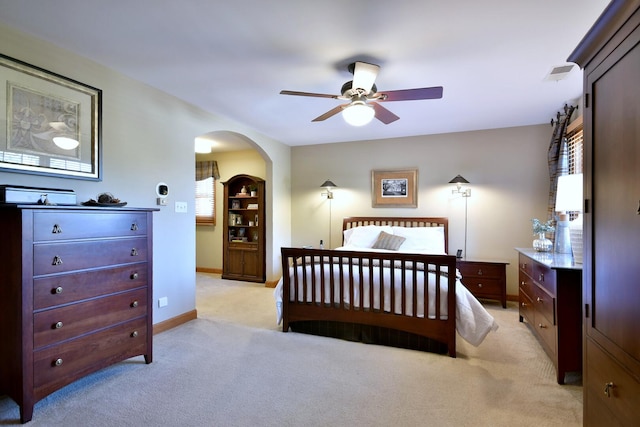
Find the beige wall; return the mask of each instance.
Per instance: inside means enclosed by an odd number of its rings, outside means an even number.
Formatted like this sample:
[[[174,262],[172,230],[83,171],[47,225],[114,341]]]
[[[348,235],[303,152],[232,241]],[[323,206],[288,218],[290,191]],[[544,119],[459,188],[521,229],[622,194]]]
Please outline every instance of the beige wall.
[[[38,187],[74,189],[80,203],[106,191],[136,207],[157,207],[155,190],[157,182],[165,182],[170,186],[169,204],[154,214],[154,291],[154,323],[170,319],[195,309],[195,275],[196,253],[194,202],[194,141],[196,137],[216,131],[234,132],[255,147],[263,161],[267,182],[267,211],[272,211],[274,204],[280,211],[279,216],[267,218],[267,277],[279,275],[279,260],[272,257],[279,247],[288,244],[290,237],[290,148],[242,125],[208,113],[167,94],[122,75],[109,68],[73,54],[43,40],[36,39],[0,24],[0,52],[6,55],[98,88],[103,90],[102,140],[104,173],[102,181],[98,182],[5,172],[0,172],[0,183]],[[175,213],[174,201],[187,201],[188,213]],[[159,297],[168,297],[169,305],[161,309],[156,305]]]
[[[467,199],[468,209],[467,259],[492,259],[508,261],[507,278],[509,295],[517,295],[517,258],[513,247],[531,247],[532,238],[530,218],[546,218],[548,187],[547,152],[552,130],[548,125],[533,126],[406,138],[297,147],[292,148],[292,245],[317,245],[322,238],[328,247],[329,236],[333,247],[340,246],[342,217],[349,216],[447,216],[450,222],[449,253],[464,247],[464,199],[452,195],[450,180],[459,173],[470,182],[471,197]],[[418,168],[418,208],[373,208],[371,204],[371,170],[376,169]],[[330,178],[337,186],[331,206],[331,234],[329,234],[329,201],[321,196],[321,183]]]

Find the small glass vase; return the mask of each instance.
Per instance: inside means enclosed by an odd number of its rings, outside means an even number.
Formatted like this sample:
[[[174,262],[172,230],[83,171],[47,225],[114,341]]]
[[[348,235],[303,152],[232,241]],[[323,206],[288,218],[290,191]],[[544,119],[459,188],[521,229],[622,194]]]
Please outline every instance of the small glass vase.
[[[545,233],[538,233],[538,239],[537,237],[534,241],[533,239],[533,247],[536,251],[541,252],[549,252],[553,249],[553,244],[551,240],[547,238],[546,239]]]

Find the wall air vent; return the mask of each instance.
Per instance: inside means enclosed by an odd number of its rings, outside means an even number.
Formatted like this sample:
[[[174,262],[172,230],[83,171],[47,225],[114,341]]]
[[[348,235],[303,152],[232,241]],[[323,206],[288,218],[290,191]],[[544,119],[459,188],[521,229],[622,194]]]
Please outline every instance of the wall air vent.
[[[571,71],[575,65],[570,64],[568,65],[558,66],[554,66],[543,80],[552,81],[556,81],[563,80]]]

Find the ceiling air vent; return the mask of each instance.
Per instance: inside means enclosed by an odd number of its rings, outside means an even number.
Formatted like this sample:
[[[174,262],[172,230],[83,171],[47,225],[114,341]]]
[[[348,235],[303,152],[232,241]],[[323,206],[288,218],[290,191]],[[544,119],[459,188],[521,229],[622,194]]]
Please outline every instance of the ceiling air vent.
[[[552,68],[548,74],[544,79],[548,81],[556,81],[563,80],[571,71],[575,65],[565,65],[561,66],[556,66]]]

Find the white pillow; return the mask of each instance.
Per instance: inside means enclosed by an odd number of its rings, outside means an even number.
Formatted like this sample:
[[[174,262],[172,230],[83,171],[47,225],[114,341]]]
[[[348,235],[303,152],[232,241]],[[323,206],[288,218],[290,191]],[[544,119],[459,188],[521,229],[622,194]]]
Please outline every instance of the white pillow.
[[[419,253],[423,253],[441,255],[445,255],[445,244],[444,227],[405,227],[393,226],[392,229],[394,235],[405,237],[406,239],[400,247],[400,251],[414,250]]]
[[[381,231],[385,231],[386,233],[393,234],[392,230],[390,226],[385,226],[369,225],[367,226],[363,226],[351,228],[344,231],[344,246],[348,246],[360,248],[370,248],[374,245]]]

